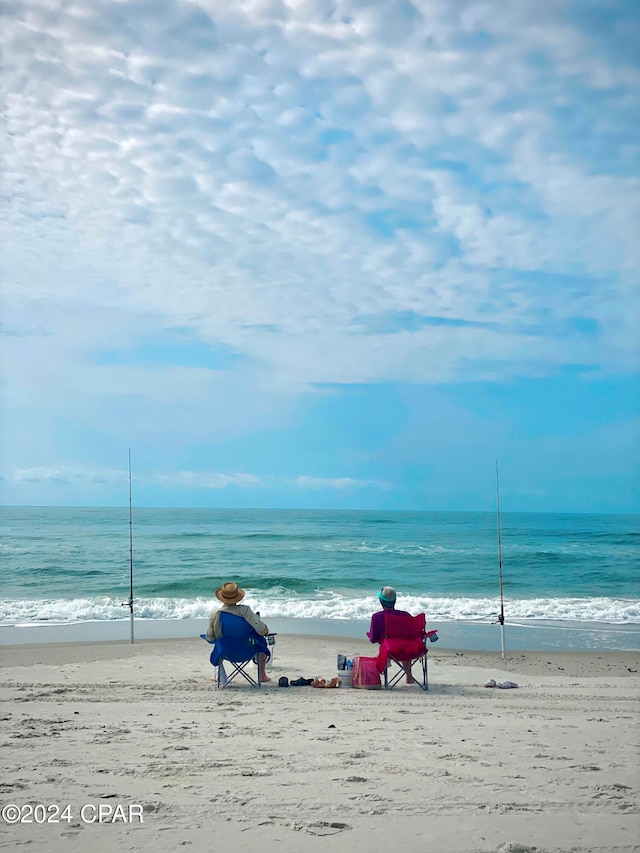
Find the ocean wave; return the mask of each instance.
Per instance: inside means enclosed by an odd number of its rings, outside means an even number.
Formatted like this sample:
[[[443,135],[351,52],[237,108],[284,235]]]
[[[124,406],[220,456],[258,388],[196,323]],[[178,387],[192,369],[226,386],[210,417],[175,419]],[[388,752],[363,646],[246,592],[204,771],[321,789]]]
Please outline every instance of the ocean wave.
[[[601,598],[543,598],[510,600],[504,604],[507,619],[565,621],[573,623],[594,622],[613,624],[640,624],[640,602],[636,599]],[[252,609],[260,611],[263,618],[280,618],[367,619],[378,607],[377,600],[370,596],[353,596],[324,591],[312,597],[294,597],[281,590],[253,595],[249,590],[244,600]],[[66,599],[61,598],[0,600],[0,624],[19,624],[67,623],[80,621],[121,619],[128,612],[120,599],[104,597]],[[415,597],[405,596],[398,599],[398,607],[413,612],[426,612],[430,622],[445,621],[487,621],[497,619],[498,603],[495,598]],[[205,618],[220,605],[215,598],[141,597],[135,600],[135,616],[146,619],[172,619]]]
[[[458,547],[448,547],[438,544],[431,544],[425,545],[418,543],[379,543],[362,541],[358,543],[352,542],[326,542],[321,545],[321,549],[326,552],[331,552],[353,554],[379,554],[395,556],[424,556],[446,554],[459,556],[477,552],[481,549],[465,549]]]

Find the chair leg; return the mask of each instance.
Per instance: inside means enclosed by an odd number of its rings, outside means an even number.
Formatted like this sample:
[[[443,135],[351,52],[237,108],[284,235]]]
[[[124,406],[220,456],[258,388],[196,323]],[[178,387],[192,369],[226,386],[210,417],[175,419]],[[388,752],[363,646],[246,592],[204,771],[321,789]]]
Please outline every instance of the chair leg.
[[[385,689],[389,690],[394,688],[401,680],[403,676],[406,676],[406,672],[403,663],[390,656],[389,659],[389,663],[397,666],[397,671],[389,677],[388,668],[385,671]]]
[[[229,678],[224,667],[222,659],[216,667],[217,678],[216,683],[217,688],[224,688],[229,682]]]
[[[411,669],[413,663],[418,663],[421,669],[422,679],[417,678],[412,675],[413,683],[417,685],[422,691],[428,691],[428,680],[427,659],[426,655],[421,658],[418,658],[411,662],[407,661],[400,661],[390,656],[389,660],[397,667],[397,671],[389,678],[388,669],[384,670],[384,688],[388,690],[394,688]]]
[[[237,675],[241,675],[251,686],[261,688],[262,684],[264,680],[262,674],[263,669],[266,665],[266,657],[262,652],[252,657],[257,667],[257,677],[254,679],[250,673],[245,669],[251,663],[251,658],[239,664],[225,658],[220,660],[221,665],[223,660],[230,664],[233,669],[231,673],[222,681],[220,677],[220,666],[217,667],[217,687],[220,689],[226,688]],[[269,680],[267,675],[265,679]]]
[[[252,687],[260,687],[260,671],[258,668],[258,680],[254,679],[246,670],[245,668],[250,661],[244,662],[244,665],[240,665],[235,662],[224,659],[233,667],[233,671],[228,676],[225,683],[221,683],[218,678],[217,688],[223,689],[229,685],[234,680],[236,676],[241,675]]]
[[[421,673],[421,679],[414,678],[414,682],[421,690],[426,691],[428,690],[428,684],[427,661],[426,654],[421,657],[416,659],[413,663],[419,664]]]

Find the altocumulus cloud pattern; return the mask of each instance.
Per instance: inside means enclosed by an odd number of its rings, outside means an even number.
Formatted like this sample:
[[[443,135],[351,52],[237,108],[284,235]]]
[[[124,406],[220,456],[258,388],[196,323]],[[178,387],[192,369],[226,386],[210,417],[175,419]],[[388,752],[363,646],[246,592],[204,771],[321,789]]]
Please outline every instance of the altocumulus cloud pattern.
[[[4,351],[12,366],[5,397],[26,419],[43,408],[102,424],[113,406],[141,399],[158,423],[168,404],[189,414],[193,440],[204,441],[212,430],[201,401],[225,399],[215,423],[216,436],[229,436],[256,416],[277,428],[288,399],[322,386],[385,383],[448,383],[542,376],[568,366],[601,373],[637,370],[636,322],[640,187],[636,122],[640,112],[639,19],[634,2],[452,2],[448,0],[233,0],[149,0],[73,2],[11,0],[3,21],[5,116],[3,192],[10,199],[4,268]],[[56,472],[61,463],[42,455],[42,467]],[[39,470],[40,460],[24,460],[23,471]]]

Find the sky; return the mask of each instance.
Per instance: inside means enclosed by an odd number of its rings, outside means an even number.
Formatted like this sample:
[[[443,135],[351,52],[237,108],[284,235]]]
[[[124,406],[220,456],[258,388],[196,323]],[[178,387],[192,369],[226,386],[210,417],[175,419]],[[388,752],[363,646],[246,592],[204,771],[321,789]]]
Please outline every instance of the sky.
[[[3,87],[0,378],[0,501],[6,505],[128,505],[128,452],[131,448],[135,505],[493,511],[498,460],[502,511],[640,512],[640,237],[640,5],[634,0],[195,0],[7,0],[2,27]]]

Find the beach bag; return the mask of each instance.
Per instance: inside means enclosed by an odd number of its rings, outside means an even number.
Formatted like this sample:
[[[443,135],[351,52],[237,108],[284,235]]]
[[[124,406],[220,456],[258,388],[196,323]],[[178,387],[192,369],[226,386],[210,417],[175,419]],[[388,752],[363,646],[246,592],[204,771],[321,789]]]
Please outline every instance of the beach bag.
[[[358,657],[353,658],[352,679],[352,687],[364,689],[381,689],[381,679],[376,664],[376,658],[372,657]]]

